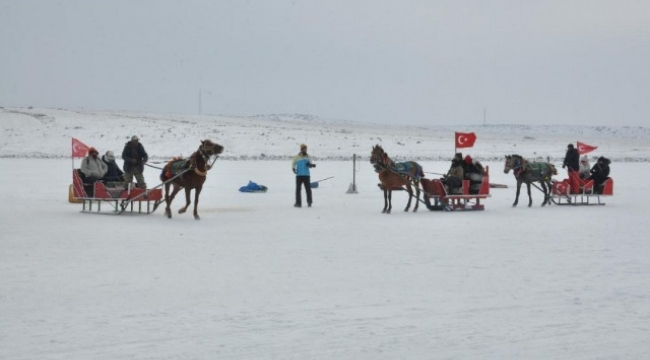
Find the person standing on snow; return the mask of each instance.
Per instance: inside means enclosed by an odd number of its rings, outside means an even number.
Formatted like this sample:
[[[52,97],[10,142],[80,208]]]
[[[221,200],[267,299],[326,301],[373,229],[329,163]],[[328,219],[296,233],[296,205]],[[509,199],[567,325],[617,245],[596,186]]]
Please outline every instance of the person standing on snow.
[[[146,185],[144,177],[143,178],[144,165],[148,160],[148,155],[139,140],[138,136],[133,135],[130,142],[125,143],[125,146],[122,153],[122,157],[124,161],[123,171],[124,169],[124,180],[127,187],[132,183],[134,175],[137,181],[136,187],[143,189],[146,189]]]
[[[304,186],[306,194],[308,207],[312,207],[312,193],[310,183],[310,168],[316,167],[316,165],[312,163],[307,151],[307,145],[301,143],[300,148],[300,153],[295,156],[292,161],[292,170],[295,175],[296,173],[296,186],[294,207],[302,207],[301,190],[301,186]]]

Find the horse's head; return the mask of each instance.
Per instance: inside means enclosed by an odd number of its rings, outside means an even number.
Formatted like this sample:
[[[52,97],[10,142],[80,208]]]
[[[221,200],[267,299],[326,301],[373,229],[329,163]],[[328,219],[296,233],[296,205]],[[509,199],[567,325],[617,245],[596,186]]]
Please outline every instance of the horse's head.
[[[505,158],[504,169],[504,173],[506,174],[510,173],[509,172],[512,168],[512,156],[510,155],[506,155]]]
[[[210,140],[202,140],[201,143],[200,150],[205,154],[208,156],[218,155],[222,153],[224,148],[220,145],[216,143],[214,143]]]
[[[370,159],[370,163],[376,165],[384,162],[385,153],[383,149],[380,145],[376,145],[374,146],[373,146]]]
[[[508,155],[505,157],[504,172],[504,173],[508,174],[510,170],[519,168],[521,167],[523,163],[523,159],[521,156],[512,154],[514,155]]]

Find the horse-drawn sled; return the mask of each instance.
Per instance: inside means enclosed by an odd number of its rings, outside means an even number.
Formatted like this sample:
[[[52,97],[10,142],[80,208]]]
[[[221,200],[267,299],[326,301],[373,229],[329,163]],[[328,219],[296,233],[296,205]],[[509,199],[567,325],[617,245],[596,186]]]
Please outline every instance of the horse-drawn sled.
[[[440,179],[431,180],[424,178],[424,171],[418,163],[412,161],[396,163],[390,159],[381,146],[377,145],[373,147],[370,160],[379,176],[380,186],[384,193],[384,206],[383,213],[390,213],[392,206],[392,191],[405,189],[409,195],[409,200],[404,211],[408,211],[413,197],[417,198],[413,212],[418,210],[419,201],[423,201],[429,210],[434,211],[438,210],[453,211],[484,210],[484,204],[480,203],[485,198],[490,197],[489,168],[485,168],[484,174],[471,174],[477,176],[470,179],[463,180],[461,188],[449,190]],[[419,199],[421,185],[424,200]]]
[[[552,179],[552,176],[558,174],[557,170],[554,165],[546,162],[531,162],[518,155],[508,155],[505,160],[504,173],[508,173],[512,170],[517,182],[517,189],[516,196],[513,206],[517,206],[522,183],[526,183],[529,200],[529,208],[532,204],[531,189],[531,184],[544,193],[544,199],[542,206],[553,203],[557,205],[606,205],[601,201],[601,197],[613,196],[613,180],[609,177],[601,184],[595,183],[594,179],[582,179],[577,172],[570,172],[569,178],[559,181]]]
[[[181,189],[185,190],[186,205],[177,211],[181,214],[185,212],[191,204],[190,193],[194,189],[194,218],[199,221],[198,206],[199,196],[206,178],[207,173],[223,150],[223,146],[204,139],[197,150],[187,159],[173,159],[164,166],[160,175],[161,183],[150,189],[144,189],[138,188],[132,184],[126,185],[122,182],[112,183],[105,183],[98,181],[92,184],[84,183],[83,173],[78,169],[73,169],[73,183],[70,190],[70,201],[83,203],[82,213],[119,214],[126,212],[144,214],[152,214],[162,202],[166,202],[165,214],[168,218],[172,217],[170,206],[175,196]],[[214,156],[212,164],[208,161]],[[166,190],[163,198],[163,186]]]

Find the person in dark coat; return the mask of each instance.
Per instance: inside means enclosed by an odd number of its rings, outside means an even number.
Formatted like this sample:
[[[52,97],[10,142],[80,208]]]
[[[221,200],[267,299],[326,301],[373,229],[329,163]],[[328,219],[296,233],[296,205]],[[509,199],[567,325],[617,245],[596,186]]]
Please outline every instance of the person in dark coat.
[[[462,187],[462,180],[464,177],[464,172],[462,164],[462,158],[459,160],[455,157],[452,161],[451,167],[447,174],[440,180],[447,188],[449,194],[459,193],[459,191]]]
[[[566,153],[562,167],[568,170],[569,181],[571,189],[571,193],[577,194],[580,190],[580,180],[579,176],[580,164],[580,156],[578,151],[573,144],[568,144]]]
[[[103,157],[102,155],[102,160],[107,166],[107,171],[102,180],[105,182],[124,182],[123,176],[123,172],[116,163],[114,153],[111,151],[107,151]]]
[[[470,193],[478,193],[485,171],[481,163],[473,158],[469,155],[466,155],[463,161],[462,165],[464,174],[464,178],[470,180]]]
[[[143,189],[146,189],[146,184],[143,176],[144,166],[148,159],[148,155],[139,140],[138,136],[134,135],[129,142],[126,143],[122,153],[122,157],[124,161],[123,171],[124,169],[124,179],[126,186],[129,186],[135,177],[137,182],[136,187]]]
[[[609,159],[603,157],[599,157],[596,163],[590,171],[591,175],[590,175],[589,179],[594,180],[594,192],[601,195],[604,187],[603,184],[608,178],[610,171],[609,164],[611,163]]]

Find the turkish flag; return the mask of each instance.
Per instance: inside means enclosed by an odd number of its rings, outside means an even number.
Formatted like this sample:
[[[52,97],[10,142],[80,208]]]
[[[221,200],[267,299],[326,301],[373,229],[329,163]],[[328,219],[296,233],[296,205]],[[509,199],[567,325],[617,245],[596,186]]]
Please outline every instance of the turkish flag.
[[[75,158],[81,157],[85,157],[89,149],[89,147],[77,139],[76,138],[72,138],[72,157]]]
[[[476,140],[476,136],[475,133],[465,133],[455,132],[455,147],[458,148],[466,148],[473,147],[474,144]]]
[[[591,146],[586,144],[579,141],[577,143],[577,148],[580,155],[582,155],[588,153],[597,149],[597,146]]]

